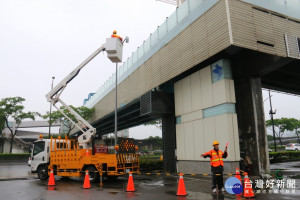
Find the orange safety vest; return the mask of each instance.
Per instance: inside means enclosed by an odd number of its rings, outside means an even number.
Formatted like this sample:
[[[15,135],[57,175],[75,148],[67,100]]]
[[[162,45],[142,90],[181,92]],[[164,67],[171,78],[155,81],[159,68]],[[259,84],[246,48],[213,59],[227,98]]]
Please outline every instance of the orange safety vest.
[[[218,150],[218,154],[213,148],[213,150],[209,150],[211,151],[205,153],[204,156],[210,156],[211,166],[216,167],[221,166],[219,165],[224,166],[223,163],[223,152],[220,150]]]
[[[121,42],[123,41],[122,37],[120,37],[120,36],[116,34],[112,34],[111,37],[112,38],[118,38],[122,41]]]

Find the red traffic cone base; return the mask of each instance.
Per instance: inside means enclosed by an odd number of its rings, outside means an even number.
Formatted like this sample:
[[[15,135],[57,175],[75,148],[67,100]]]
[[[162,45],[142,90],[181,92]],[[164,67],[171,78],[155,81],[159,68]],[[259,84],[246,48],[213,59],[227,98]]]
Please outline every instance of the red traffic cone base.
[[[55,186],[48,186],[48,190],[53,191],[55,190]]]

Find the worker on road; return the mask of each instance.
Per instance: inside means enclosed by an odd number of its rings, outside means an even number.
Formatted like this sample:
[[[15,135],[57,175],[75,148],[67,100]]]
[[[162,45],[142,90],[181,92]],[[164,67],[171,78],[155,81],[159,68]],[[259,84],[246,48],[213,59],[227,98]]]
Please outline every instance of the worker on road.
[[[212,190],[215,194],[216,190],[216,189],[218,185],[218,190],[223,192],[225,191],[224,187],[223,178],[223,170],[224,172],[223,165],[223,158],[225,158],[228,156],[227,149],[227,145],[224,151],[224,153],[220,150],[219,149],[219,142],[214,140],[212,146],[213,144],[214,149],[210,150],[210,151],[200,155],[202,156],[200,157],[208,158],[206,157],[210,157],[211,164],[212,178]]]
[[[111,38],[119,38],[121,41],[122,43],[123,39],[123,38],[118,35],[117,36],[117,32],[118,31],[114,30],[112,36],[111,34]]]

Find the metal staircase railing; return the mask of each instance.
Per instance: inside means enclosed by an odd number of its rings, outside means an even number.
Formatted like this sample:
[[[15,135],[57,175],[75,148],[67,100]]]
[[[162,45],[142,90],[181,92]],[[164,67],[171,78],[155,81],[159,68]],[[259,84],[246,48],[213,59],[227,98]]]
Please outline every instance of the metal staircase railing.
[[[23,149],[25,148],[29,148],[30,147],[32,143],[28,142],[27,142],[16,136],[14,136],[13,141],[13,142],[19,146]],[[9,139],[11,138],[10,136]]]

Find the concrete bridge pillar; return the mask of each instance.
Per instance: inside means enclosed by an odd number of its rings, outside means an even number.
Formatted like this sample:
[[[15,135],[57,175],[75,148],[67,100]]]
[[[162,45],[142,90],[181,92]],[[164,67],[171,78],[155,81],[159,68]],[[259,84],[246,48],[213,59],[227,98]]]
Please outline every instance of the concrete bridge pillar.
[[[261,78],[252,78],[245,73],[242,68],[236,66],[234,71],[237,78],[234,79],[235,83],[236,99],[236,108],[238,120],[239,134],[240,142],[240,146],[242,157],[249,156],[253,164],[251,172],[254,175],[258,175],[261,173],[266,173],[270,171],[269,156],[268,152],[267,137],[265,125],[264,107],[263,102],[262,93]]]
[[[176,159],[175,155],[176,143],[175,121],[175,117],[174,114],[167,114],[162,117],[162,129],[163,149],[163,156],[164,160],[163,162],[164,170],[168,172],[176,172]]]

